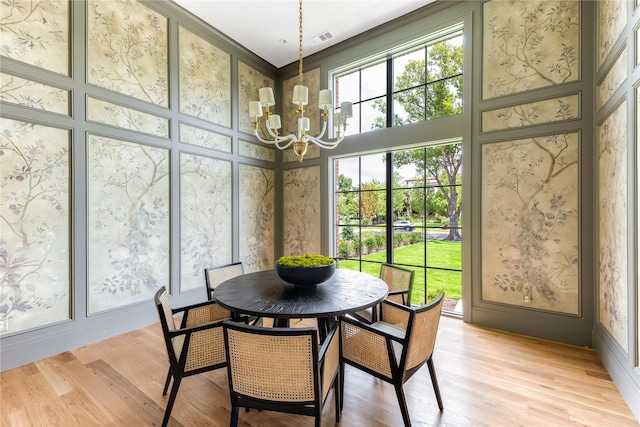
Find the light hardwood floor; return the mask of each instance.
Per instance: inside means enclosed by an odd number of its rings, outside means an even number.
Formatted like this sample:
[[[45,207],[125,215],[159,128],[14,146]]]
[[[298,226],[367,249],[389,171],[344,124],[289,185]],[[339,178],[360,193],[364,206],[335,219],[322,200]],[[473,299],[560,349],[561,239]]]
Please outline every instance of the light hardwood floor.
[[[545,426],[591,426],[614,427],[639,426],[593,350],[531,338],[466,324],[458,319],[442,316],[434,359],[445,408],[442,413],[438,410],[427,368],[423,368],[404,385],[413,426]],[[166,402],[161,392],[168,365],[160,326],[157,324],[0,373],[0,426],[131,426],[160,425]],[[227,426],[229,422],[229,402],[226,369],[219,370],[184,379],[173,410],[170,426]],[[402,421],[393,387],[348,366],[346,371],[344,412],[339,426],[402,426]],[[240,426],[313,426],[312,417],[253,411],[240,411]],[[331,393],[323,414],[323,427],[335,425]]]

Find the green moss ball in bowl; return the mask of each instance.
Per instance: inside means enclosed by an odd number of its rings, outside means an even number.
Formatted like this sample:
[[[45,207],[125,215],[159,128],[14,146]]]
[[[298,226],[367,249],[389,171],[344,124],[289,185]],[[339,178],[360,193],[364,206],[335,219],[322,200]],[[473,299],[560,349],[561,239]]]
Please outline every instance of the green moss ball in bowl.
[[[314,286],[327,280],[335,273],[336,263],[334,259],[323,255],[307,255],[281,257],[276,263],[276,270],[279,276],[286,282],[299,286]]]

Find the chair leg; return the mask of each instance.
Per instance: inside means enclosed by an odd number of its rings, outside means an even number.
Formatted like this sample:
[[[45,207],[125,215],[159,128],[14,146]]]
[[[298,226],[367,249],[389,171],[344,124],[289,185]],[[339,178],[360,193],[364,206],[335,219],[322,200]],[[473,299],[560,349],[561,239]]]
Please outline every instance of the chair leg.
[[[432,357],[427,360],[427,364],[429,369],[430,375],[434,390],[437,400],[440,411],[444,410],[443,409],[443,404],[436,375],[435,368]]]
[[[339,404],[341,412],[342,411],[344,406],[344,395],[345,373],[345,362],[341,360],[339,364],[340,364],[340,374],[339,372],[340,379],[339,377],[340,385],[340,394],[339,398],[340,402]]]
[[[174,380],[170,395],[168,400],[162,425],[162,427],[166,427],[170,418],[171,413],[177,394],[182,378],[174,376]]]
[[[239,413],[239,408],[237,405],[237,397],[233,402],[232,400],[231,416],[230,423],[230,427],[237,427],[238,423]]]
[[[335,379],[334,384],[334,393],[335,415],[336,423],[340,421],[340,414],[342,409],[341,406],[341,385],[340,387],[341,382],[340,375],[338,374]]]
[[[404,397],[403,387],[402,383],[398,384],[394,384],[395,389],[399,404],[404,423],[405,427],[411,427],[411,422],[409,416],[408,408],[406,402],[405,395]]]
[[[163,396],[167,394],[168,389],[171,379],[172,375],[171,366],[168,371],[167,377],[165,383],[162,395],[164,395]]]

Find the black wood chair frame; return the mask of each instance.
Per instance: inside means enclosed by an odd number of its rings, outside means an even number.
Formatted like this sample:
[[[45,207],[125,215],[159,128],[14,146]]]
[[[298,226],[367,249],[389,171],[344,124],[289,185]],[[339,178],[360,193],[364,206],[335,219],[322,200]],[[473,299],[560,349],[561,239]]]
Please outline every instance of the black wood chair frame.
[[[277,337],[286,336],[301,336],[306,335],[310,336],[312,344],[312,361],[315,366],[313,371],[314,391],[314,400],[292,402],[268,400],[242,394],[235,391],[231,364],[227,365],[231,406],[231,416],[230,427],[238,426],[239,408],[264,410],[311,416],[315,417],[315,426],[320,427],[322,410],[328,394],[323,397],[323,383],[325,363],[325,358],[328,349],[334,340],[339,340],[338,330],[338,322],[335,323],[323,342],[322,346],[318,346],[318,330],[312,327],[306,328],[267,328],[259,326],[247,325],[225,321],[224,325],[225,337],[225,347],[227,354],[227,360],[233,360],[229,346],[228,330],[232,329],[257,335],[264,335]],[[338,368],[330,381],[334,390],[336,422],[339,422],[341,409],[340,405],[342,389],[340,381],[339,366],[338,361]],[[280,362],[286,364],[286,359]]]
[[[443,411],[443,404],[433,361],[433,351],[425,361],[410,369],[405,369],[407,362],[409,343],[412,339],[420,339],[420,337],[412,337],[411,333],[416,315],[423,312],[441,308],[444,295],[442,291],[431,303],[418,307],[413,308],[385,299],[381,304],[396,308],[407,312],[408,318],[405,332],[379,326],[377,323],[370,324],[345,316],[340,316],[340,322],[352,324],[363,330],[371,332],[384,338],[386,345],[386,349],[390,363],[391,376],[387,376],[360,364],[343,356],[343,343],[341,339],[341,361],[340,368],[341,384],[344,384],[345,364],[349,364],[375,377],[392,384],[395,389],[405,426],[411,426],[406,399],[404,394],[403,385],[409,379],[426,363],[428,367],[439,409]],[[394,349],[394,341],[402,346],[402,350],[399,360]],[[381,312],[380,322],[384,322],[384,308]]]

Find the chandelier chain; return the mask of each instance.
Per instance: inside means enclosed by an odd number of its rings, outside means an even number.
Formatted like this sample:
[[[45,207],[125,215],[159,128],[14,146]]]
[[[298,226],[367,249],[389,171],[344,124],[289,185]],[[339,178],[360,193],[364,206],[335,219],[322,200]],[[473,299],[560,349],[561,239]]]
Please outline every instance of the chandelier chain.
[[[302,46],[303,40],[303,24],[302,17],[303,19],[302,4],[302,0],[300,0],[299,3],[299,80],[300,84],[303,84],[303,44]]]

